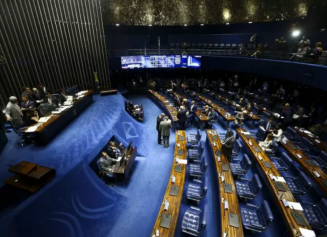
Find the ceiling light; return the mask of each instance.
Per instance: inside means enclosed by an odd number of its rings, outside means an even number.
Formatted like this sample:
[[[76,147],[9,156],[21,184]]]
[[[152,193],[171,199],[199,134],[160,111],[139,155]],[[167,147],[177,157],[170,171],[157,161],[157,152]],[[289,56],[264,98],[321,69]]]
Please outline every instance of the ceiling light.
[[[229,25],[228,21],[226,24],[227,25]]]
[[[201,24],[201,26],[204,26],[204,24]]]
[[[149,26],[150,27],[152,27],[151,23]]]
[[[117,26],[119,26],[118,22],[116,25]]]
[[[300,35],[300,31],[298,30],[293,30],[292,35],[294,37],[296,37]]]
[[[187,26],[187,24],[184,24],[184,26]]]
[[[250,22],[247,23],[252,24],[251,20]]]

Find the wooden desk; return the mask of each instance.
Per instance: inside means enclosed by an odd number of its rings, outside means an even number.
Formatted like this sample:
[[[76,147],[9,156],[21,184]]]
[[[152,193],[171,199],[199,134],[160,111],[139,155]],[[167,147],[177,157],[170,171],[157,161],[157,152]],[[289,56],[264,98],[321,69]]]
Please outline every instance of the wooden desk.
[[[178,120],[177,116],[177,112],[178,112],[176,108],[172,105],[170,107],[170,104],[167,99],[163,96],[161,95],[157,92],[153,90],[148,90],[151,95],[154,96],[167,111],[169,114],[170,118],[172,121],[172,125],[175,130],[175,124]]]
[[[52,116],[48,121],[41,124],[33,134],[35,134],[35,138],[36,142],[37,142],[44,145],[46,144],[59,133],[60,133],[65,126],[73,120],[75,119],[75,117],[82,113],[93,101],[93,96],[92,98],[93,90],[89,90],[91,91],[86,92],[83,98],[80,99],[76,101],[72,107],[62,112],[61,114],[57,115],[52,115]],[[22,132],[24,132],[28,133],[25,131],[29,128],[27,128]]]
[[[310,136],[306,133],[301,131],[300,130],[299,128],[295,128],[295,129],[299,135],[306,138],[311,141],[315,145],[318,150],[322,151],[327,152],[327,143],[318,138],[314,138]]]
[[[226,112],[225,110],[215,103],[214,103],[210,100],[204,97],[197,93],[194,93],[194,97],[195,96],[208,105],[214,108],[217,113],[218,111],[218,113],[223,120],[227,123],[227,127],[229,127],[230,122],[234,121],[235,119],[232,115]]]
[[[128,150],[126,155],[124,163],[120,166],[116,172],[112,172],[115,174],[119,176],[122,176],[126,179],[129,175],[132,169],[133,165],[134,162],[137,154],[137,146],[133,147],[135,148],[132,147]]]
[[[227,233],[229,237],[240,237],[244,236],[241,215],[239,205],[238,198],[234,181],[230,168],[229,167],[229,171],[223,171],[222,164],[229,164],[228,159],[221,153],[219,156],[221,161],[218,161],[218,156],[216,156],[216,152],[221,152],[222,146],[219,136],[215,130],[206,130],[207,137],[207,141],[210,146],[215,160],[216,168],[218,176],[217,175],[219,187],[220,200],[216,200],[220,203],[221,236],[224,236],[224,233]],[[239,223],[239,227],[237,228],[229,225],[229,213],[232,213],[238,215]],[[224,188],[225,183],[231,184],[232,188],[232,193],[225,193]],[[229,210],[224,210],[224,203],[222,203],[222,199],[226,200],[229,206]],[[220,175],[224,176],[225,182],[221,181]],[[214,140],[214,135],[218,139]],[[216,146],[213,144],[216,143]]]
[[[181,164],[181,173],[175,171],[175,167],[179,164],[175,162],[175,158],[172,161],[172,166],[165,194],[154,226],[150,236],[152,237],[153,234],[156,234],[156,230],[159,230],[160,235],[158,236],[173,237],[175,232],[175,231],[179,215],[180,205],[182,200],[184,185],[186,169],[186,165]],[[175,146],[174,158],[176,157],[186,160],[187,158],[187,142],[186,131],[176,130],[175,135],[176,139]],[[171,221],[169,229],[160,227],[161,219],[162,214],[171,214]],[[172,196],[169,194],[171,189],[172,185],[178,186],[178,196]],[[164,211],[164,202],[166,199],[169,203],[168,211]],[[171,183],[171,177],[173,174],[176,178],[175,184]],[[178,155],[177,150],[183,150],[183,155]],[[179,135],[185,139],[183,141],[179,141]],[[180,147],[178,148],[177,144],[180,144]]]
[[[287,152],[293,160],[297,162],[302,168],[305,173],[315,182],[324,193],[326,196],[327,194],[327,175],[321,170],[319,166],[311,166],[306,162],[312,160],[306,155],[298,148],[294,150],[291,146],[295,146],[296,147],[289,139],[285,145],[281,140],[280,144]],[[317,173],[321,176],[319,177],[316,176],[315,173]],[[299,158],[298,156],[299,155],[303,158]]]
[[[5,183],[27,191],[33,193],[37,192],[41,188],[55,177],[56,171],[53,169],[35,164],[27,161],[23,161],[11,167],[10,166],[9,171],[15,174],[15,175],[7,179]]]
[[[218,98],[222,100],[222,101],[226,101],[230,106],[234,106],[238,111],[242,111],[243,113],[245,111],[243,107],[235,102],[231,100],[226,98],[219,95],[218,94]],[[260,119],[260,117],[253,113],[252,112],[252,115],[250,111],[246,111],[244,114],[246,115],[249,120],[255,121],[259,121]],[[217,98],[217,95],[216,96]]]
[[[276,186],[275,182],[270,178],[270,175],[277,176],[281,176],[273,164],[270,159],[257,143],[255,139],[250,135],[245,136],[242,132],[248,132],[244,129],[236,129],[238,135],[243,141],[247,148],[251,151],[252,155],[258,166],[262,171],[262,173],[266,180],[279,209],[284,219],[286,225],[288,229],[290,236],[299,236],[300,234],[299,228],[311,229],[311,227],[303,213],[298,211],[297,212],[301,213],[307,224],[305,226],[301,226],[297,224],[291,213],[292,210],[288,207],[285,207],[281,199],[284,199],[288,201],[297,202],[286,183],[283,184],[286,190],[286,192],[279,191]],[[264,163],[265,162],[270,164],[272,168],[267,168]],[[255,147],[260,150],[258,153],[255,149]],[[259,155],[262,159],[260,161]],[[252,147],[250,144],[251,141]]]

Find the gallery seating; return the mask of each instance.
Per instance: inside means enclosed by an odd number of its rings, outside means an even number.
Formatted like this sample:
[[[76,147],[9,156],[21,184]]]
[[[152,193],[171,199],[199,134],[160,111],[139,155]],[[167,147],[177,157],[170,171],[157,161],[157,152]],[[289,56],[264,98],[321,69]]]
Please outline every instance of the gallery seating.
[[[181,230],[182,228],[182,232],[193,236],[200,236],[205,229],[206,225],[207,213],[207,206],[205,205],[202,211],[200,208],[199,208],[191,206],[185,212],[183,216]]]

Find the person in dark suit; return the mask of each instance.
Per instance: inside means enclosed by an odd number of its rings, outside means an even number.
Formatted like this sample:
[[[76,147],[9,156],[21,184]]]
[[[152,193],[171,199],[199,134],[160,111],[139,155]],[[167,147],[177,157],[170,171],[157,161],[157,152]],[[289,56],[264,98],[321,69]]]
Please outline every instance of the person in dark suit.
[[[290,125],[291,125],[293,118],[293,110],[290,106],[290,104],[286,103],[285,106],[282,111],[281,114],[283,118],[283,130],[284,130]]]
[[[211,108],[208,114],[209,122],[210,127],[212,127],[215,122],[216,122],[217,116],[216,112],[214,108]]]
[[[302,105],[298,105],[298,109],[297,114],[298,115],[297,122],[297,126],[299,127],[303,127],[304,121],[304,109]]]
[[[60,93],[59,94],[59,101],[61,104],[65,104],[64,103],[67,99],[67,95],[65,89],[62,89]]]
[[[167,148],[169,147],[169,140],[170,134],[170,130],[172,127],[171,122],[168,118],[168,116],[165,116],[164,121],[161,122],[159,126],[159,129],[163,137],[164,147]]]
[[[102,172],[107,175],[112,173],[113,171],[113,167],[116,163],[116,159],[112,158],[110,158],[106,152],[102,152],[101,155],[101,157],[99,161],[100,167]]]
[[[58,98],[54,97],[51,96],[51,93],[48,92],[46,95],[46,101],[48,104],[52,104],[58,107],[59,106],[59,102]]]
[[[178,121],[179,125],[182,130],[185,130],[185,127],[188,115],[185,107],[184,106],[180,106],[180,108],[177,114]]]
[[[181,105],[181,101],[179,96],[176,96],[174,99],[174,103],[176,107],[179,107]]]
[[[26,109],[31,109],[35,108],[35,104],[34,101],[30,101],[26,95],[25,94],[22,98],[22,101],[21,106],[23,110]]]
[[[114,141],[110,141],[112,142],[109,142],[108,151],[108,156],[111,158],[116,159],[120,157],[121,155],[122,149],[123,151],[123,146],[121,142],[118,147]]]
[[[162,140],[161,130],[159,129],[160,123],[163,121],[165,114],[163,113],[157,117],[156,129],[158,132],[158,144],[161,144]]]
[[[44,96],[45,96],[43,92],[40,92],[37,88],[33,88],[33,94],[34,100],[35,100],[37,105],[38,105],[43,102]]]
[[[34,95],[30,88],[25,86],[24,88],[23,86],[23,91],[21,95],[22,98],[24,96],[28,98],[28,100],[33,101],[34,101]]]
[[[197,110],[197,107],[194,100],[193,102],[192,100],[190,108],[190,113],[194,115],[195,114]]]
[[[252,109],[252,104],[250,102],[246,105],[245,110],[247,110],[249,113]]]
[[[226,136],[223,142],[222,143],[222,152],[226,157],[230,161],[234,145],[235,141],[235,140],[234,136],[233,131],[229,130],[228,132],[227,130]]]

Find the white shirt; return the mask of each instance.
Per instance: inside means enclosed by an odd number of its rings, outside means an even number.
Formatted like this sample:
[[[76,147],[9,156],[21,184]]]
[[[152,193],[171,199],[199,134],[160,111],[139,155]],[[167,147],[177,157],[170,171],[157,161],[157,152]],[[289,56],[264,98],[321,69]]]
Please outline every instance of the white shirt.
[[[274,137],[274,139],[276,142],[280,142],[282,138],[283,130],[281,129],[279,129],[277,134],[272,133]]]

